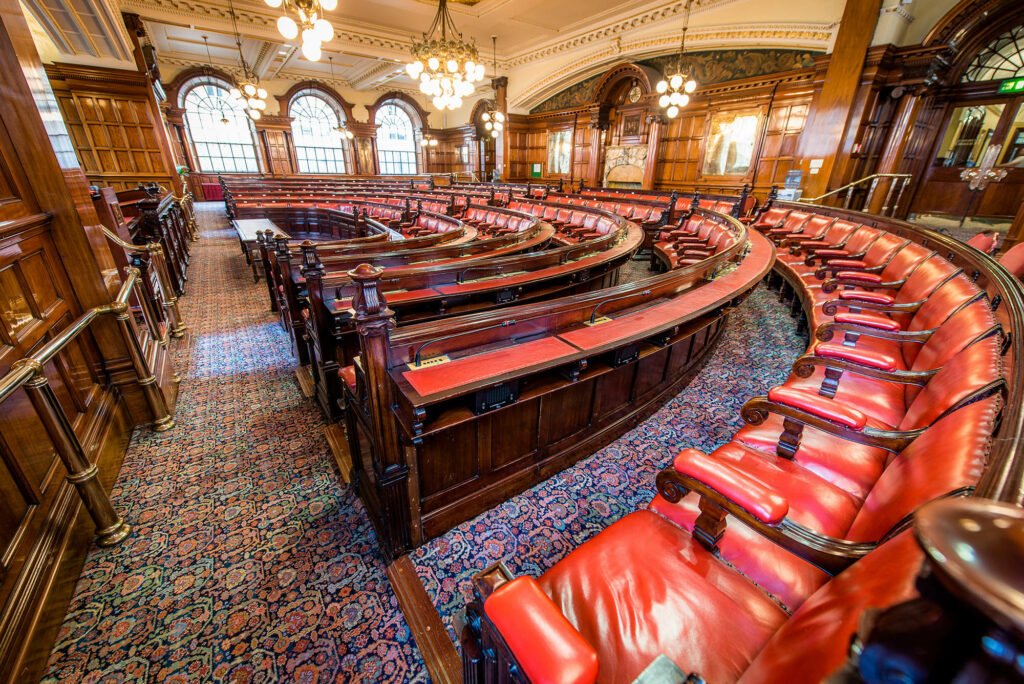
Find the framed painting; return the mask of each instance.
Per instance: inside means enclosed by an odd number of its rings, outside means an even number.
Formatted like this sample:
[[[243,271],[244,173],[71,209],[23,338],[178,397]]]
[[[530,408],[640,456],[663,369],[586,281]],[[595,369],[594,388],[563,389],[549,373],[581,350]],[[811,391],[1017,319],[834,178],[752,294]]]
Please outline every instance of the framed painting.
[[[709,114],[700,174],[704,177],[723,177],[740,178],[752,175],[755,154],[760,142],[765,112],[763,107],[713,112]]]

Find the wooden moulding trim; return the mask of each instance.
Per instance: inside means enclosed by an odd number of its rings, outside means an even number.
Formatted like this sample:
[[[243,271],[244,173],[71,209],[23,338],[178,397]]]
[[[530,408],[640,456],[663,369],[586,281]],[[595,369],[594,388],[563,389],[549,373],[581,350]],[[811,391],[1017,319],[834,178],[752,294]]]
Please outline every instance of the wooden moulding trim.
[[[65,80],[88,81],[107,84],[112,83],[142,87],[148,87],[148,78],[146,74],[136,71],[98,67],[92,67],[58,63],[44,65],[47,76],[50,80]]]
[[[462,664],[457,651],[437,611],[422,584],[408,555],[404,555],[392,562],[386,569],[387,576],[398,599],[401,610],[409,626],[433,682],[440,684],[460,684],[463,680]]]

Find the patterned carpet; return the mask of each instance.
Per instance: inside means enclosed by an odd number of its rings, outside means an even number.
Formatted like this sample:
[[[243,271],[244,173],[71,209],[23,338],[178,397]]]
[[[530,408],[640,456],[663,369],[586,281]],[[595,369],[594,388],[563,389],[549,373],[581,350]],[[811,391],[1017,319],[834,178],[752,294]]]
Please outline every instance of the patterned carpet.
[[[731,317],[719,344],[703,370],[685,390],[642,424],[598,452],[548,480],[415,550],[411,555],[418,574],[454,640],[453,620],[471,595],[470,579],[475,572],[501,559],[514,574],[539,575],[573,549],[622,516],[646,506],[655,494],[655,476],[684,447],[694,447],[709,451],[728,440],[742,424],[738,410],[747,399],[784,380],[793,361],[806,347],[785,307],[778,302],[777,294],[761,285]]]
[[[51,658],[45,682],[273,682],[388,682],[427,681],[426,671],[375,551],[374,534],[357,498],[335,478],[319,412],[298,391],[286,336],[268,310],[264,283],[253,284],[233,232],[225,229],[222,205],[199,205],[203,238],[194,248],[183,312],[193,336],[192,346],[179,352],[175,367],[184,371],[174,430],[158,435],[144,428],[136,433],[113,493],[116,508],[136,527],[133,536],[118,548],[91,550]]]
[[[421,682],[429,678],[375,552],[374,533],[356,497],[334,477],[318,411],[298,392],[286,336],[267,309],[264,284],[254,284],[218,205],[199,205],[204,237],[194,248],[188,295],[181,300],[194,342],[175,359],[184,376],[174,430],[159,436],[144,428],[136,433],[114,492],[115,505],[136,528],[132,538],[116,550],[92,549],[51,658],[45,682],[242,681]],[[449,628],[468,595],[468,577],[492,561],[503,558],[515,573],[539,573],[611,522],[649,502],[656,474],[683,445],[711,450],[739,427],[738,409],[746,399],[781,380],[804,344],[774,293],[761,288],[735,312],[708,366],[685,391],[642,425],[575,466],[420,548],[411,556],[423,583]],[[646,267],[636,263],[630,275],[647,277]]]

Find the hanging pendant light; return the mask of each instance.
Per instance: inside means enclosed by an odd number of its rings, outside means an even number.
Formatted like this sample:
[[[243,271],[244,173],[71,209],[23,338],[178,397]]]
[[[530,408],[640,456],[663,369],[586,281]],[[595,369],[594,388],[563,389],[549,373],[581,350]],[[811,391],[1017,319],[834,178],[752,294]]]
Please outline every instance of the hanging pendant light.
[[[492,138],[498,138],[501,132],[504,128],[505,120],[505,114],[497,108],[497,91],[495,88],[495,98],[487,103],[487,107],[481,117],[485,123],[484,127],[490,134]],[[492,57],[495,76],[497,76],[496,47],[497,35],[492,35]]]
[[[683,71],[683,60],[685,49],[685,43],[693,0],[687,0],[684,11],[684,22],[678,60],[675,72],[657,83],[656,90],[660,95],[658,103],[669,119],[674,119],[679,113],[681,108],[687,106],[690,100],[690,95],[697,89],[697,83],[688,73]]]
[[[206,50],[208,59],[207,64],[204,68],[207,76],[212,77],[214,72],[211,55],[208,42],[208,36],[204,35],[202,37]],[[228,118],[222,106],[220,112],[221,118],[220,116],[219,123],[223,126],[230,126],[231,122]]]
[[[288,41],[293,40],[301,35],[301,52],[308,61],[320,61],[322,54],[322,44],[331,41],[334,36],[333,26],[324,17],[324,13],[337,9],[337,0],[265,0],[266,4],[274,9],[281,8],[284,13],[277,19],[277,27],[281,35]]]
[[[405,67],[410,78],[419,80],[421,92],[430,97],[435,108],[439,110],[455,110],[462,106],[464,98],[472,95],[475,90],[474,84],[484,78],[484,66],[479,63],[479,55],[475,42],[465,40],[456,27],[447,7],[447,0],[439,0],[438,11],[431,25],[420,41],[414,41],[411,50],[414,60]]]
[[[233,6],[233,2],[229,0],[229,7],[242,73],[242,77],[230,91],[230,96],[244,109],[251,119],[258,120],[262,117],[262,111],[266,109],[266,100],[268,93],[260,84],[259,79],[254,70],[250,68],[243,55],[241,38],[237,25],[236,15]]]
[[[350,140],[354,139],[354,134],[348,128],[346,122],[342,121],[339,113],[339,125],[334,129],[340,138]],[[333,67],[333,55],[328,57],[330,65],[331,75],[331,82],[333,83],[335,79]]]

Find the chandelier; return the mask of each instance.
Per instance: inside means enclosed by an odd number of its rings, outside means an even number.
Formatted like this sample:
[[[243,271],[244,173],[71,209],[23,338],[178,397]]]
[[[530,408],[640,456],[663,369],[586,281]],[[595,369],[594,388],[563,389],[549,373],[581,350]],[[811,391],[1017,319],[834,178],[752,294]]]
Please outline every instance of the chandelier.
[[[341,115],[339,114],[338,119],[339,123],[335,130],[338,136],[342,139],[352,140],[354,138],[354,134],[349,130],[346,123],[341,120]],[[329,60],[331,77],[331,82],[333,83],[335,79],[333,67],[333,54],[328,58]]]
[[[681,107],[685,107],[690,102],[690,95],[697,89],[697,83],[688,73],[683,71],[682,65],[691,7],[693,0],[687,0],[684,12],[684,22],[678,60],[675,73],[658,82],[655,89],[660,95],[658,103],[669,119],[674,119],[679,113]]]
[[[505,118],[505,114],[497,108],[497,104],[496,99],[487,102],[487,108],[483,113],[481,117],[485,124],[485,129],[490,132],[491,138],[497,138],[504,127]],[[492,49],[494,69],[494,73],[497,74],[496,51],[496,40],[497,36],[492,35]],[[495,94],[497,97],[497,92],[495,89]]]
[[[463,99],[475,92],[474,84],[484,78],[484,66],[478,62],[479,55],[475,42],[465,40],[457,29],[447,8],[447,0],[439,0],[438,11],[429,29],[423,33],[422,41],[414,41],[411,51],[415,60],[405,66],[409,76],[420,81],[420,91],[430,97],[435,108],[439,110],[454,110],[462,107]]]
[[[320,60],[322,43],[332,40],[334,33],[333,27],[323,16],[325,12],[332,11],[337,8],[337,0],[265,0],[266,4],[272,8],[282,8],[284,14],[277,20],[277,26],[280,33],[286,40],[292,40],[301,34],[301,52],[307,60],[315,62]],[[297,18],[292,18],[291,13],[295,14]]]
[[[267,91],[260,86],[258,77],[245,60],[242,50],[242,45],[236,19],[233,3],[229,1],[229,10],[231,15],[242,72],[242,77],[235,86],[230,89],[229,94],[232,99],[239,103],[252,120],[259,120],[262,115],[262,111],[266,109],[266,99],[268,95]]]

